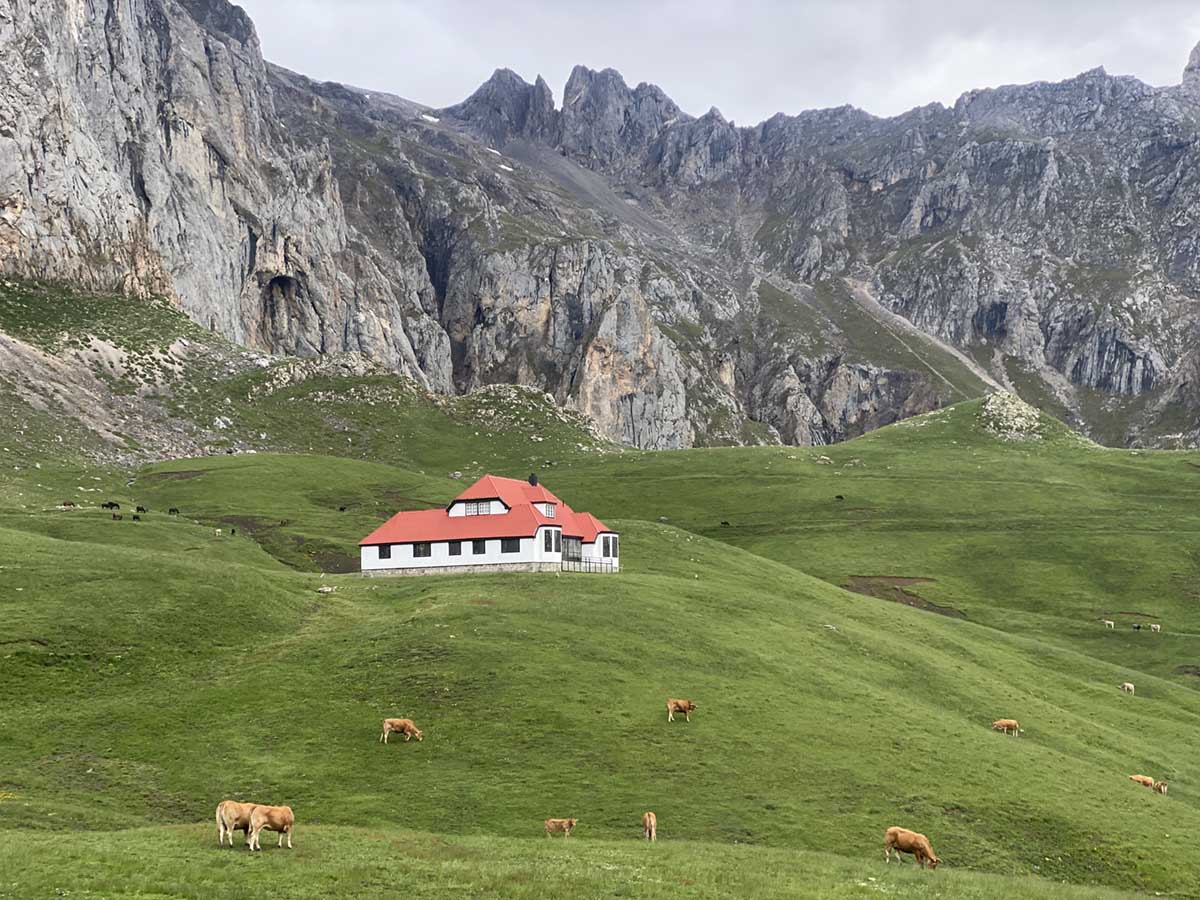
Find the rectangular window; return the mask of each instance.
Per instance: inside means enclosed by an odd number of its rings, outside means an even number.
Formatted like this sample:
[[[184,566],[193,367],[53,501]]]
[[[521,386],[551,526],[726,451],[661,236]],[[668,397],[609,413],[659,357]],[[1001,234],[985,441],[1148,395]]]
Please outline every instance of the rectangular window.
[[[554,552],[560,553],[562,549],[561,538],[561,531],[555,529],[554,534]]]
[[[582,543],[581,538],[575,537],[567,537],[563,543],[563,559],[566,561],[580,561],[582,558]]]
[[[464,504],[464,512],[466,516],[487,515],[491,514],[491,500],[481,500],[479,501],[466,501]]]
[[[520,552],[520,538],[503,538],[501,542],[501,553],[516,553]]]
[[[544,534],[544,550],[547,552],[553,552],[553,534],[551,530],[547,529]]]
[[[462,541],[450,541],[448,544],[448,555],[453,556],[458,556],[462,555]]]
[[[472,551],[474,555],[482,555],[486,553],[486,540],[472,540]]]
[[[611,557],[611,544],[609,536],[603,536],[602,557]]]
[[[619,557],[619,537],[614,535],[612,538],[612,554],[613,558]]]
[[[556,518],[556,509],[555,505],[547,502],[544,506],[545,515],[549,518]]]
[[[382,560],[391,558],[391,554],[392,548],[390,544],[378,545],[378,558]]]
[[[431,542],[418,542],[413,544],[413,558],[426,558],[431,557]]]

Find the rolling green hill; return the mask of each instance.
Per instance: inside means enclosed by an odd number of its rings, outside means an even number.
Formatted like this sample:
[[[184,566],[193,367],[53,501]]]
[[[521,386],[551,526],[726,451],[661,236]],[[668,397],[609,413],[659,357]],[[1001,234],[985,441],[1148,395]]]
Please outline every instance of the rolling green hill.
[[[273,435],[257,452],[141,463],[107,459],[82,441],[8,447],[0,503],[0,896],[240,896],[251,882],[293,896],[377,896],[388,889],[426,897],[693,896],[1105,896],[1096,886],[1198,897],[1200,877],[1188,840],[1200,824],[1196,738],[1200,724],[1200,615],[1194,602],[1200,454],[1101,450],[1044,417],[1033,436],[1015,442],[989,434],[979,402],[965,403],[834,447],[717,449],[664,453],[611,452],[534,395],[511,395],[502,413],[442,404],[381,375],[306,378],[272,394],[236,379],[271,379],[284,363],[212,378],[187,403],[228,394],[229,433]],[[476,472],[522,476],[532,469],[573,506],[590,509],[623,532],[621,576],[511,575],[365,580],[352,573],[356,540],[396,509],[444,504]],[[295,851],[217,851],[211,811],[224,796],[292,804],[298,817]],[[894,823],[926,832],[944,863],[935,873],[883,866],[882,831]],[[426,733],[423,743],[377,743],[383,715],[411,715]],[[540,836],[543,817],[578,816],[580,829],[566,844]],[[665,696],[691,696],[700,706],[691,723],[665,723]],[[150,507],[142,522],[115,521],[97,505],[107,499]],[[642,810],[659,813],[660,845],[637,843]],[[1009,739],[988,728],[994,717],[1020,718],[1026,734]],[[1170,781],[1166,797],[1131,784],[1134,771]],[[365,389],[405,391],[406,402],[361,403]],[[1161,622],[1164,634],[1133,633],[1131,622]]]

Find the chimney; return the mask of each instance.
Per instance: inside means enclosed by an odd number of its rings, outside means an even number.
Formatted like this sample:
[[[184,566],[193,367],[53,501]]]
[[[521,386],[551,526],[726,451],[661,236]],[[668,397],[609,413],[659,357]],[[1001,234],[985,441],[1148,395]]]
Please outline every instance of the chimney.
[[[530,486],[538,486],[538,479],[536,474],[531,473],[528,479]]]

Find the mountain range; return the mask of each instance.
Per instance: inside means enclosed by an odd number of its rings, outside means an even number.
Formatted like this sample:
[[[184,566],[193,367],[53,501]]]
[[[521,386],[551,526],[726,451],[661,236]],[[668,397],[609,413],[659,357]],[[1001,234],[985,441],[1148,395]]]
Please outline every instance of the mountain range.
[[[501,69],[462,103],[447,109],[303,76],[264,61],[251,19],[227,0],[13,0],[0,19],[0,273],[169,298],[200,324],[255,350],[302,356],[358,351],[438,394],[464,393],[494,382],[532,385],[593,418],[603,436],[647,449],[738,443],[824,444],[845,439],[907,416],[1005,387],[1106,444],[1193,447],[1200,441],[1200,47],[1193,51],[1178,85],[1158,88],[1096,69],[1066,81],[969,91],[951,107],[933,104],[887,119],[848,106],[777,116],[752,127],[736,126],[715,109],[693,118],[654,85],[629,86],[615,70],[574,69],[558,106],[550,86]]]

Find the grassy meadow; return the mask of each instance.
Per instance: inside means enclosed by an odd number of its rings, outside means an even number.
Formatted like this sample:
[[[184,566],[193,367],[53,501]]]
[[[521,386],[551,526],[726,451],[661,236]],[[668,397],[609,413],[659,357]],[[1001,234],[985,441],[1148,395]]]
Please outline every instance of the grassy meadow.
[[[1104,450],[1044,418],[1037,440],[1007,442],[981,429],[978,402],[965,403],[829,448],[761,447],[646,453],[605,448],[534,395],[441,403],[380,377],[308,380],[271,393],[255,387],[274,370],[239,374],[240,392],[203,384],[186,403],[228,394],[232,435],[269,434],[280,452],[226,453],[133,466],[96,462],[68,442],[59,454],[7,445],[0,499],[0,897],[236,897],[267,889],[284,896],[671,897],[1015,897],[1200,896],[1200,863],[1189,842],[1199,828],[1200,620],[1196,597],[1200,453]],[[520,477],[537,470],[550,490],[622,531],[622,573],[363,579],[353,572],[357,540],[397,509],[442,505],[482,471]],[[294,850],[218,850],[212,810],[225,797],[293,805],[298,820]],[[926,832],[943,862],[937,872],[883,865],[882,830],[894,823]],[[415,718],[425,741],[378,743],[383,716]],[[570,841],[544,839],[540,821],[552,815],[581,820]],[[695,699],[693,722],[665,722],[666,695]],[[639,843],[639,816],[650,808],[659,816],[659,844]],[[995,717],[1020,718],[1025,734],[1006,738],[988,726]],[[1170,782],[1166,797],[1131,784],[1135,771]],[[1132,622],[1162,623],[1162,635],[1132,631]],[[122,503],[123,521],[98,508],[105,499]]]

